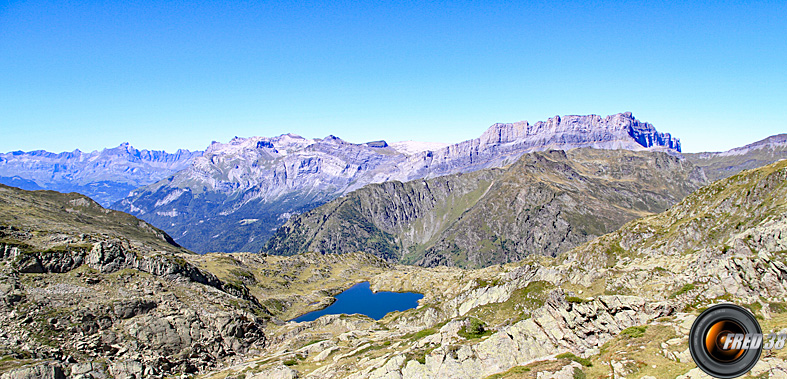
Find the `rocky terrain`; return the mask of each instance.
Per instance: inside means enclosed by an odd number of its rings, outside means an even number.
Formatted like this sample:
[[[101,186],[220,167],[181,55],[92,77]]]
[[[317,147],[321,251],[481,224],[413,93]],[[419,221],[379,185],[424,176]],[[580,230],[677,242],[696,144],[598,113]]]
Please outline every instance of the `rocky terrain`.
[[[498,265],[479,270],[402,266],[371,278],[373,289],[423,292],[426,296],[416,310],[390,314],[378,322],[359,316],[325,316],[311,323],[290,323],[270,329],[270,345],[263,356],[204,377],[217,378],[227,377],[388,378],[623,378],[694,378],[705,377],[693,364],[687,349],[688,328],[701,310],[712,304],[729,300],[752,309],[766,331],[787,331],[787,162],[783,162],[745,172],[698,190],[665,212],[629,222],[618,231],[597,238],[555,258],[531,257],[514,264]],[[784,350],[765,353],[748,377],[779,378],[787,377]]]
[[[0,185],[0,326],[0,368],[31,362],[55,360],[69,365],[71,377],[160,377],[169,372],[194,372],[216,365],[217,360],[263,347],[265,343],[264,327],[271,314],[241,285],[221,281],[216,276],[189,263],[185,258],[193,254],[175,244],[169,236],[145,222],[125,213],[107,210],[83,195],[43,191],[30,192]],[[13,377],[63,377],[62,366],[46,366]]]
[[[723,152],[710,152],[691,154],[683,154],[687,159],[696,165],[702,167],[709,179],[714,180],[722,179],[733,175],[745,169],[751,169],[763,166],[783,159],[787,159],[787,134],[778,134],[742,147],[736,148]]]
[[[292,216],[267,243],[262,251],[270,254],[287,255],[309,251],[324,253],[368,252],[392,262],[414,263],[425,266],[444,265],[474,268],[517,261],[531,254],[556,255],[598,236],[616,230],[627,221],[663,211],[703,185],[706,180],[701,170],[684,160],[662,152],[586,149],[556,150],[524,154],[515,164],[503,169],[488,169],[430,179],[369,185],[303,214]]]
[[[117,147],[88,153],[77,150],[71,152],[53,153],[42,151],[0,153],[0,183],[30,190],[47,189],[62,192],[77,192],[89,196],[105,207],[127,196],[131,190],[153,183],[187,167],[190,161],[203,153],[180,150],[173,154],[160,151],[138,150],[125,143]]]
[[[166,242],[167,238],[136,223],[124,223],[150,239],[113,237],[112,230],[93,225],[89,216],[101,207],[71,204],[82,197],[4,189],[3,203],[27,201],[31,210],[43,203],[47,211],[82,218],[85,222],[68,221],[76,230],[57,229],[56,218],[33,225],[36,215],[26,219],[2,209],[2,256],[0,284],[0,378],[142,378],[183,374],[203,378],[688,378],[703,378],[687,350],[688,327],[704,307],[730,300],[752,310],[765,330],[787,331],[787,160],[753,170],[745,171],[695,191],[664,212],[630,221],[620,228],[553,258],[534,254],[518,262],[471,270],[445,266],[429,268],[391,264],[365,253],[327,254],[311,253],[285,257],[250,254],[192,254]],[[373,290],[416,291],[425,295],[416,309],[392,313],[378,321],[356,315],[328,315],[311,322],[295,323],[284,320],[329,303],[332,294],[368,279]],[[787,378],[787,351],[766,352],[747,378]],[[75,234],[81,226],[94,231]]]
[[[660,133],[650,124],[637,120],[630,112],[607,116],[557,116],[546,121],[534,123],[494,124],[478,138],[460,143],[435,149],[430,145],[408,143],[389,145],[383,140],[356,145],[331,136],[321,139],[308,139],[289,134],[276,137],[235,138],[227,144],[214,143],[186,169],[156,183],[139,189],[112,207],[133,214],[165,230],[184,246],[198,252],[218,251],[223,252],[258,251],[273,234],[291,215],[304,212],[371,183],[381,183],[395,180],[403,182],[510,165],[526,152],[589,147],[601,149],[662,150],[675,154],[680,151],[680,141],[666,133]]]

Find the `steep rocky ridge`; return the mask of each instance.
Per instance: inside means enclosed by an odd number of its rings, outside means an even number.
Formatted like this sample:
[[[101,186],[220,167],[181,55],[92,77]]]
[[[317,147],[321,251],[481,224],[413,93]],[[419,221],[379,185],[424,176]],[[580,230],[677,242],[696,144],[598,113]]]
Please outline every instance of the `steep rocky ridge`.
[[[404,145],[389,145],[383,141],[354,145],[331,135],[322,139],[308,139],[288,134],[272,138],[258,137],[234,139],[227,144],[214,143],[186,169],[166,179],[137,190],[113,207],[138,216],[164,229],[184,246],[198,252],[217,251],[258,251],[277,228],[293,214],[304,212],[368,184],[429,178],[510,165],[526,152],[583,147],[638,150],[653,149],[676,153],[680,151],[680,142],[669,134],[657,132],[652,125],[639,121],[629,112],[603,117],[595,115],[555,117],[532,125],[527,122],[493,125],[479,138],[432,150],[409,149]]]
[[[736,148],[723,152],[709,152],[690,154],[683,154],[686,158],[696,165],[702,167],[709,179],[714,180],[722,179],[733,175],[743,170],[757,168],[783,159],[787,159],[787,134],[778,134],[742,147]]]
[[[306,251],[327,253],[368,252],[388,260],[431,266],[439,264],[477,267],[516,261],[532,254],[557,255],[593,238],[614,230],[632,219],[662,211],[702,185],[705,179],[701,171],[689,163],[666,153],[618,150],[575,149],[528,153],[508,168],[484,170],[404,183],[392,182],[370,185],[308,212],[291,217],[268,242],[263,251],[272,254],[288,255]]]
[[[42,151],[0,153],[0,183],[30,190],[47,189],[62,192],[78,192],[93,198],[105,207],[127,196],[130,191],[144,185],[151,184],[187,167],[190,161],[203,153],[180,150],[172,154],[162,151],[140,150],[134,148],[126,142],[117,147],[88,153],[77,150],[71,152],[53,153]]]

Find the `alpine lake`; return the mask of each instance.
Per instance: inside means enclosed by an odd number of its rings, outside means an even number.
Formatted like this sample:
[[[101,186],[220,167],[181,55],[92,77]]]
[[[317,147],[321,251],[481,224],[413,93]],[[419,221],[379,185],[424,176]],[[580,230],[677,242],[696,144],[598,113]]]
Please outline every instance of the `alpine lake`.
[[[395,311],[402,311],[418,307],[418,302],[424,295],[412,292],[380,292],[374,293],[371,291],[369,282],[363,282],[354,285],[341,293],[335,296],[336,300],[333,304],[323,309],[307,313],[292,320],[296,322],[312,321],[324,315],[335,314],[360,314],[365,315],[376,320],[380,319],[388,313]]]

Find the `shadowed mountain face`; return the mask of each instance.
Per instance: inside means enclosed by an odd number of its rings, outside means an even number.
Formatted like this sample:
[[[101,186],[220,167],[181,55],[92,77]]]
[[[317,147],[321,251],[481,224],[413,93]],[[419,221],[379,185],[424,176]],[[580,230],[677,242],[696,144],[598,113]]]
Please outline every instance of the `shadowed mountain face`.
[[[105,206],[109,205],[127,196],[131,190],[157,181],[187,167],[190,160],[203,153],[180,150],[173,154],[161,151],[138,150],[125,143],[115,148],[85,153],[78,150],[56,154],[44,151],[0,153],[0,183],[29,190],[47,189],[65,193],[78,192],[88,196]]]
[[[480,170],[472,173],[450,175],[432,179],[370,185],[303,214],[294,216],[280,228],[263,249],[265,253],[285,255],[308,251],[328,253],[368,252],[388,260],[427,266],[442,265],[477,267],[516,261],[533,254],[554,256],[602,234],[615,230],[632,219],[665,210],[706,182],[702,171],[685,160],[661,152],[634,152],[623,150],[575,149],[577,150],[527,153],[509,168]]]
[[[783,159],[787,159],[787,134],[781,134],[772,136],[745,146],[729,150],[725,152],[710,152],[691,154],[683,154],[687,159],[696,165],[702,167],[709,179],[714,180],[722,179],[734,175],[743,170],[757,168]]]
[[[636,120],[629,112],[603,117],[594,115],[556,117],[532,125],[527,122],[493,125],[478,138],[445,147],[422,145],[420,150],[415,144],[387,144],[383,140],[357,145],[332,136],[321,139],[306,139],[292,134],[269,138],[258,137],[234,139],[227,144],[214,143],[187,168],[166,179],[134,191],[129,197],[114,205],[118,209],[134,214],[164,229],[183,245],[198,252],[219,251],[257,251],[291,215],[309,210],[368,184],[429,178],[510,165],[526,152],[584,147],[637,150],[660,149],[675,153],[680,151],[680,142],[667,133],[659,133],[649,124]]]

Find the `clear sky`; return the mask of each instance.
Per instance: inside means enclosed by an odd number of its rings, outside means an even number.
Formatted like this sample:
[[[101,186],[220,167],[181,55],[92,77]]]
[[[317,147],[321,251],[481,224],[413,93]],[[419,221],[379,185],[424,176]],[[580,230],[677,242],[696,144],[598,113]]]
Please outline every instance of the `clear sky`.
[[[141,149],[204,149],[212,140],[226,142],[234,136],[272,136],[290,132],[313,138],[333,134],[353,142],[411,140],[454,142],[477,137],[493,122],[536,121],[563,114],[612,114],[626,111],[680,138],[687,152],[728,149],[787,131],[787,10],[785,1],[717,2],[600,2],[397,2],[342,2],[50,1],[0,1],[0,152],[42,149],[51,151],[90,150],[112,147],[126,141]]]

